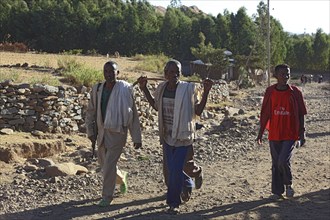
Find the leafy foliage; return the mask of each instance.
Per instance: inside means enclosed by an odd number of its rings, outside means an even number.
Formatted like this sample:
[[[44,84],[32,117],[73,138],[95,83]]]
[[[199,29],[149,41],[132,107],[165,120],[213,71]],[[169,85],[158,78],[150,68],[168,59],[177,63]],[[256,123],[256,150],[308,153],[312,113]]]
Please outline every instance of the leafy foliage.
[[[77,86],[82,85],[84,85],[90,87],[97,82],[99,82],[103,80],[104,79],[102,71],[98,71],[94,69],[85,67],[83,64],[79,63],[73,58],[69,56],[63,58],[58,60],[58,65],[61,70],[62,75],[72,84]]]
[[[267,61],[266,45],[268,24],[267,5],[261,0],[258,6],[257,13],[252,18],[248,16],[244,7],[239,9],[236,13],[230,13],[225,10],[223,14],[219,13],[216,17],[193,11],[183,6],[179,0],[172,0],[164,15],[160,13],[146,0],[80,0],[0,0],[0,42],[7,43],[21,43],[32,50],[55,53],[66,51],[77,52],[84,54],[113,54],[117,51],[124,56],[133,56],[137,54],[160,54],[180,60],[200,59],[222,65],[221,50],[225,49],[233,52],[233,56],[238,60],[235,65],[242,65],[245,69],[256,68],[267,69]],[[329,71],[329,55],[330,35],[323,33],[320,28],[315,35],[294,35],[284,32],[280,22],[270,16],[271,52],[271,66],[286,62],[295,69]],[[204,35],[204,47],[200,47],[200,33]],[[199,48],[199,50],[191,50],[191,48]]]
[[[168,60],[169,60],[169,58],[163,54],[158,55],[154,55],[144,56],[140,54],[132,58],[138,60],[142,60],[142,62],[135,67],[136,70],[153,72],[162,74],[163,72],[163,68]]]

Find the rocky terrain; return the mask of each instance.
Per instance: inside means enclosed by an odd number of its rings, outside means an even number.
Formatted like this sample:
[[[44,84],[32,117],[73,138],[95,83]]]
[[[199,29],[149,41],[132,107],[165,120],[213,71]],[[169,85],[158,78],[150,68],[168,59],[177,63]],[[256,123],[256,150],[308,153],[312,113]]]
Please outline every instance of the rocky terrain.
[[[127,194],[121,195],[118,188],[112,205],[107,208],[101,208],[95,205],[100,199],[102,180],[96,159],[91,157],[90,143],[84,134],[66,135],[38,133],[17,133],[0,135],[0,147],[21,147],[21,152],[11,154],[8,163],[0,161],[0,220],[6,219],[192,219],[330,219],[330,160],[329,156],[330,118],[330,90],[329,81],[319,84],[315,83],[307,84],[303,89],[308,111],[306,118],[307,141],[304,146],[295,150],[292,167],[293,167],[295,198],[277,202],[270,199],[271,161],[266,135],[262,146],[256,145],[255,140],[258,129],[258,120],[262,95],[266,85],[244,90],[231,90],[228,99],[223,101],[227,106],[217,107],[209,106],[198,122],[204,126],[198,131],[195,146],[195,159],[204,169],[204,182],[201,189],[194,190],[190,201],[180,207],[180,214],[174,216],[166,213],[165,195],[166,191],[162,175],[162,154],[156,131],[157,126],[154,120],[155,113],[148,109],[141,112],[150,112],[149,117],[143,115],[143,149],[135,150],[129,140],[119,164],[120,168],[129,172],[128,181],[129,189]],[[65,176],[49,168],[60,164],[66,172]],[[31,150],[39,149],[39,154],[23,158]],[[57,151],[51,153],[52,147],[43,147],[52,142],[57,146]],[[4,151],[0,157],[5,157]]]

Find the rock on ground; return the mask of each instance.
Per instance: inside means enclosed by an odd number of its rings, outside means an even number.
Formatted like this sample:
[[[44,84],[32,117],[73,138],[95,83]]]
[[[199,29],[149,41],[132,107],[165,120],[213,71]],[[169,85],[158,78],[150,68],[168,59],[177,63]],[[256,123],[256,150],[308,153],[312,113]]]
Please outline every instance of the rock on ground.
[[[129,172],[129,186],[127,195],[121,195],[117,186],[116,197],[109,208],[100,208],[95,205],[100,198],[102,181],[102,177],[99,171],[96,159],[90,159],[89,142],[79,139],[84,136],[70,136],[70,142],[66,142],[67,150],[51,157],[55,164],[70,162],[86,167],[90,172],[76,175],[49,177],[41,166],[34,169],[23,169],[24,163],[17,162],[9,164],[0,161],[0,219],[187,219],[191,220],[198,219],[329,219],[330,213],[330,173],[329,150],[330,122],[329,82],[319,84],[307,84],[303,92],[307,102],[308,112],[306,119],[307,141],[305,146],[294,150],[292,164],[295,194],[293,199],[281,201],[270,200],[271,160],[266,137],[262,146],[256,146],[255,139],[257,134],[260,103],[265,87],[260,87],[238,91],[246,95],[231,97],[233,105],[237,112],[232,109],[224,109],[212,110],[206,119],[202,119],[198,122],[203,124],[203,129],[199,130],[195,145],[195,159],[204,168],[204,182],[201,190],[193,190],[192,197],[188,202],[180,207],[180,214],[173,216],[166,213],[167,206],[165,201],[166,189],[163,182],[162,171],[162,154],[155,129],[143,129],[143,149],[135,151],[130,141],[119,163],[120,168]]]

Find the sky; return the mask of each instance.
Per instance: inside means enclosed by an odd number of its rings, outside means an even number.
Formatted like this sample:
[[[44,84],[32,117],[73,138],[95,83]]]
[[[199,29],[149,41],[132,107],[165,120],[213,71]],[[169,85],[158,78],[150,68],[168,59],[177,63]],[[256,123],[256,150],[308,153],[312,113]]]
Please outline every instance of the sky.
[[[317,29],[321,28],[325,34],[330,34],[330,0],[301,0],[303,1],[295,0],[269,0],[270,10],[270,15],[280,22],[284,30],[291,33],[300,34],[304,33],[309,34],[316,33]],[[239,8],[243,6],[247,9],[248,16],[252,17],[253,14],[257,14],[257,6],[261,0],[185,0],[181,0],[181,4],[187,6],[192,6],[194,5],[204,12],[216,16],[220,13],[222,14],[226,8],[231,13],[236,14]],[[170,4],[171,0],[147,0],[151,5],[167,7]],[[262,0],[266,5],[268,0]]]

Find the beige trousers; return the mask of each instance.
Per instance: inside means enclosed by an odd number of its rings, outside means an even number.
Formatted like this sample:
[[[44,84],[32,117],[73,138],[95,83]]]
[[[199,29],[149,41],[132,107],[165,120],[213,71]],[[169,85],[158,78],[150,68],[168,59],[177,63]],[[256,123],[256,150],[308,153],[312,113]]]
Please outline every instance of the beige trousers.
[[[103,174],[103,181],[102,198],[107,201],[112,201],[115,189],[115,184],[123,184],[124,172],[119,170],[117,166],[117,163],[119,159],[127,140],[127,130],[124,134],[114,133],[107,131],[104,134],[104,146],[99,147],[98,152],[98,161],[101,167]]]

